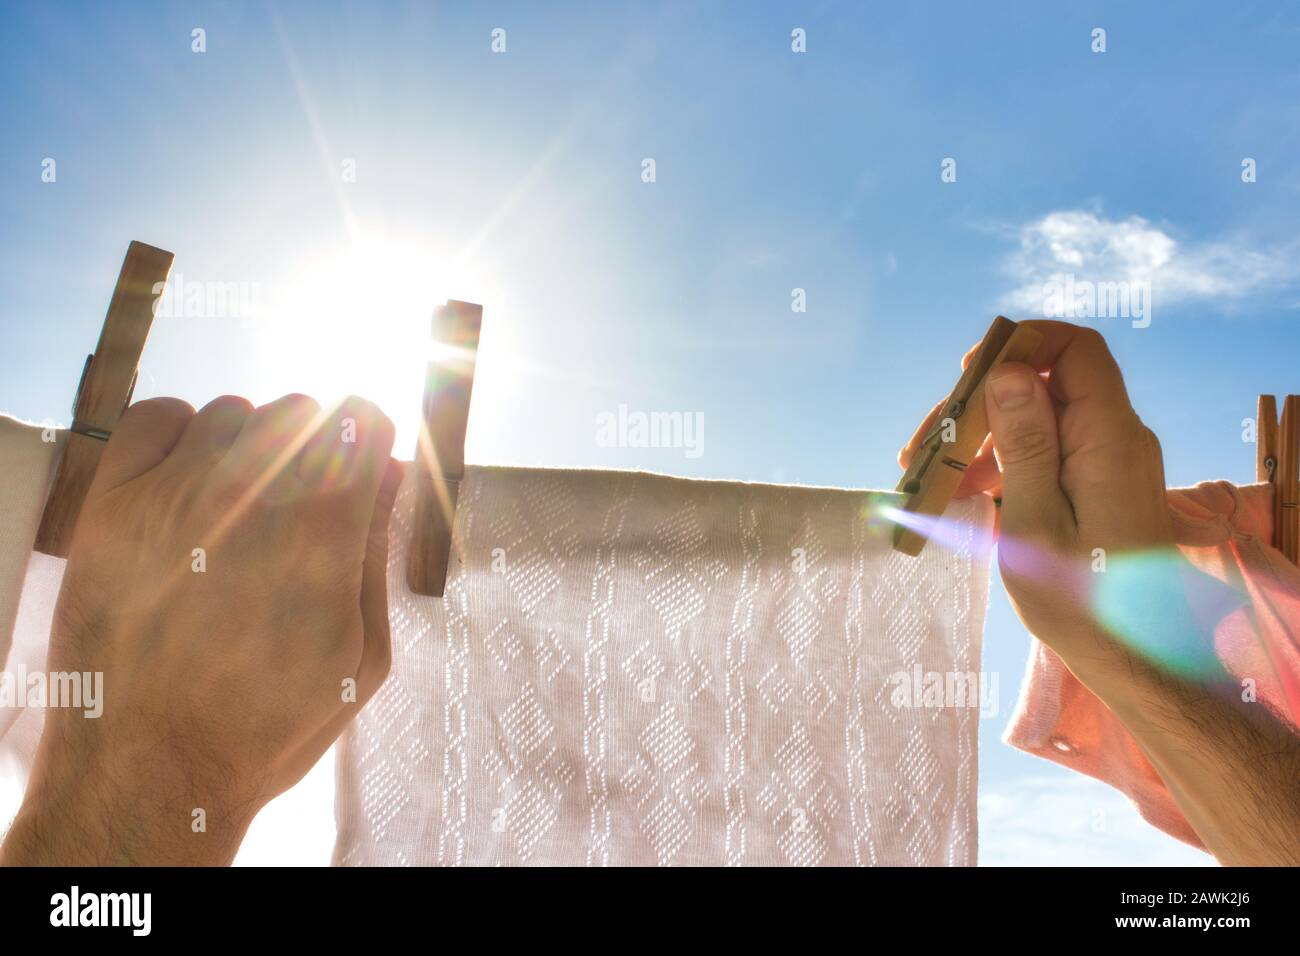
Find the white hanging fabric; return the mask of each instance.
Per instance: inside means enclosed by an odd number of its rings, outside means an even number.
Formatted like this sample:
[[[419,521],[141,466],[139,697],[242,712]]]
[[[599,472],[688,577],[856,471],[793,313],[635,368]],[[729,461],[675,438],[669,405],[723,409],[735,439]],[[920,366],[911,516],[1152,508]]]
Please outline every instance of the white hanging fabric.
[[[986,604],[992,507],[985,497],[952,503],[945,542],[912,559],[894,552],[869,492],[690,480],[630,472],[470,468],[462,485],[451,573],[443,600],[413,595],[403,583],[414,493],[403,487],[390,530],[391,677],[342,739],[337,761],[336,864],[785,865],[972,865],[976,862],[977,698],[932,697],[933,688],[970,687],[979,670],[980,640]],[[41,441],[40,429],[0,417],[0,659],[31,672],[42,668],[63,562],[30,551],[58,447]],[[42,728],[40,712],[0,709],[0,756],[29,761]],[[249,845],[277,838],[258,818],[240,854],[277,863],[275,851]],[[301,786],[272,803],[262,818],[297,799]]]
[[[641,473],[473,468],[461,488],[451,571],[443,600],[413,595],[403,584],[414,494],[404,487],[391,525],[390,602],[394,663],[389,680],[344,737],[339,756],[337,864],[428,865],[973,865],[976,861],[977,701],[930,694],[936,687],[976,679],[987,594],[992,505],[985,496],[951,505],[950,550],[933,544],[917,559],[892,551],[890,526],[873,515],[874,493],[681,479]]]

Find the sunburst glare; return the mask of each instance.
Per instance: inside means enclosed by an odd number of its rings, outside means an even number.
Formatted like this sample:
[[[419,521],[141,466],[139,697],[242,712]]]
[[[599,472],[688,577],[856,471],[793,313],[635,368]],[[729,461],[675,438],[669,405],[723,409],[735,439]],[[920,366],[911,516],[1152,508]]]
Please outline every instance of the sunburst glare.
[[[353,393],[377,403],[393,421],[398,431],[394,454],[408,458],[413,454],[418,433],[426,363],[437,359],[460,360],[431,339],[431,321],[435,307],[452,298],[485,303],[493,292],[470,264],[419,243],[362,238],[342,253],[318,255],[311,265],[286,280],[274,300],[264,332],[268,347],[259,350],[259,379],[270,391],[303,391],[328,406]]]

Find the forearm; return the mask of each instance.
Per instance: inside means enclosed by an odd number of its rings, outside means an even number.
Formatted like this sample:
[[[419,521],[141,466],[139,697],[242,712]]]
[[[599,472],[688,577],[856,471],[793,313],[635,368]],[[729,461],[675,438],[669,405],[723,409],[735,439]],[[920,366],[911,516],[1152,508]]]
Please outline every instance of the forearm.
[[[232,863],[248,824],[242,820],[226,825],[205,823],[206,831],[194,832],[190,813],[176,812],[140,800],[133,804],[84,794],[26,801],[0,848],[0,866],[223,866]]]
[[[1110,708],[1144,751],[1187,820],[1210,851],[1225,865],[1300,865],[1300,738],[1258,702],[1244,702],[1233,685],[1204,686],[1168,676],[1148,663],[1129,657],[1106,668],[1093,667],[1078,677]]]
[[[232,800],[230,794],[195,794],[193,782],[171,768],[171,761],[114,760],[111,767],[102,755],[70,750],[53,759],[39,756],[25,799],[0,848],[0,866],[48,866],[227,865],[232,861],[257,809],[248,802]]]

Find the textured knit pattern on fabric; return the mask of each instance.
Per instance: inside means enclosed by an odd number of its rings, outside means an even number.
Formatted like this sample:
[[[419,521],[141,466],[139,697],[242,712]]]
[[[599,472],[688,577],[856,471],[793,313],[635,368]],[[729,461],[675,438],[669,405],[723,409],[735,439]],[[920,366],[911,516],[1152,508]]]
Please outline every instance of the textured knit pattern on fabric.
[[[474,468],[462,485],[450,576],[443,600],[414,595],[404,586],[413,492],[403,487],[391,528],[390,603],[393,647],[392,675],[344,738],[339,761],[337,864],[437,865],[973,865],[976,861],[977,706],[898,706],[890,699],[898,673],[978,673],[992,507],[985,497],[952,504],[955,551],[931,544],[919,559],[892,551],[888,526],[866,519],[871,493],[678,479],[639,473]]]

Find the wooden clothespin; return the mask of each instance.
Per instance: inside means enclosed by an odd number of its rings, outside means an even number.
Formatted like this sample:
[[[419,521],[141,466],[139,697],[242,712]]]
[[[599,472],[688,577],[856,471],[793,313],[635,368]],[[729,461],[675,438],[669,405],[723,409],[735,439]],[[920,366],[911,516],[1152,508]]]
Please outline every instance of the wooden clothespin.
[[[907,496],[902,511],[936,518],[943,513],[958,487],[965,470],[977,455],[989,432],[983,393],[987,372],[1004,361],[1026,362],[1031,358],[1042,340],[1041,333],[998,315],[945,403],[933,426],[918,449],[896,490]],[[894,548],[906,554],[918,556],[928,539],[924,532],[898,524],[894,530]]]
[[[1291,563],[1298,563],[1297,558],[1300,553],[1300,396],[1288,395],[1284,399],[1280,425],[1278,420],[1276,400],[1273,395],[1260,395],[1258,401],[1256,481],[1273,484],[1273,544]]]
[[[481,305],[451,300],[435,311],[433,326],[434,356],[428,365],[423,405],[423,423],[415,463],[417,496],[413,533],[408,562],[407,584],[414,593],[441,598],[445,589],[459,485],[464,475],[464,449],[482,315]]]
[[[35,543],[35,550],[57,557],[66,557],[79,512],[107,441],[131,398],[136,380],[139,360],[154,317],[154,304],[169,275],[174,254],[134,240],[128,247],[94,353],[87,356],[73,404],[73,419],[46,504]]]

